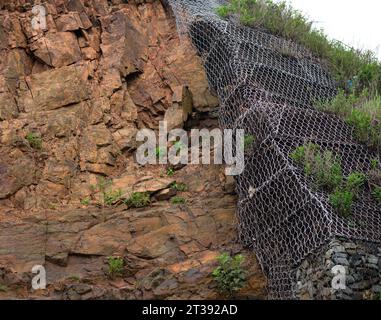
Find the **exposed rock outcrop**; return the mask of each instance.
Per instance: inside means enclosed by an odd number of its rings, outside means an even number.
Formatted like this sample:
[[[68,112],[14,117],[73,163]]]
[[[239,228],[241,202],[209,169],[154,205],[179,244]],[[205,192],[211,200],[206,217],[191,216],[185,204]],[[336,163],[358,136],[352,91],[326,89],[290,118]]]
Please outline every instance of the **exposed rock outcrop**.
[[[215,298],[217,294],[210,274],[216,263],[216,257],[223,249],[236,254],[245,250],[237,244],[234,220],[235,198],[231,187],[224,189],[226,179],[218,166],[188,166],[168,177],[164,166],[140,166],[134,161],[135,137],[138,128],[157,129],[159,121],[167,117],[173,127],[181,127],[193,112],[205,112],[215,108],[219,102],[210,92],[201,62],[187,41],[179,39],[173,17],[160,1],[111,1],[93,0],[47,1],[43,3],[46,10],[46,28],[37,30],[32,27],[32,1],[0,1],[0,155],[0,283],[3,287],[0,297],[25,298],[42,297],[66,299],[129,298]],[[246,252],[249,281],[241,296],[264,297],[264,280],[254,256]],[[118,191],[122,200],[134,192],[148,192],[152,202],[148,208],[132,209],[117,200],[105,203],[105,194]],[[39,292],[30,289],[33,265],[45,265],[49,283],[46,290]],[[111,280],[107,274],[107,256],[121,255],[125,263],[123,276]],[[175,181],[181,181],[189,187],[182,194],[187,204],[175,205],[168,200],[177,192],[168,187]]]

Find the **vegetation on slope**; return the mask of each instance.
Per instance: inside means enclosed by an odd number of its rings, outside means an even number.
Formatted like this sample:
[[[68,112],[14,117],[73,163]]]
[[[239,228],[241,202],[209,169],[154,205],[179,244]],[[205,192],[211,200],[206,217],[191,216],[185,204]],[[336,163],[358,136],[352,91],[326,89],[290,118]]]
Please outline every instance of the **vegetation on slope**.
[[[249,26],[265,28],[271,33],[296,42],[308,48],[315,56],[328,62],[330,68],[335,78],[343,89],[350,90],[354,90],[358,95],[366,88],[371,92],[381,91],[381,66],[373,52],[357,50],[348,47],[339,41],[331,40],[324,34],[323,30],[318,30],[313,27],[313,23],[306,18],[300,11],[296,10],[283,1],[275,3],[273,0],[231,0],[229,4],[218,7],[217,12],[221,17],[226,18],[230,16],[237,16],[242,24]]]
[[[318,108],[323,111],[336,114],[353,127],[354,134],[360,143],[365,144],[374,151],[381,155],[381,65],[373,52],[353,49],[336,40],[331,40],[325,35],[324,31],[313,28],[313,23],[304,16],[300,11],[296,10],[284,1],[275,2],[271,0],[231,0],[228,4],[218,7],[217,12],[223,19],[233,15],[238,18],[242,24],[249,26],[263,28],[275,35],[294,41],[307,48],[318,58],[327,63],[339,87],[338,95],[333,100],[316,102]],[[316,163],[325,164],[329,163],[329,154],[324,154]],[[372,194],[380,198],[381,188],[378,183]]]

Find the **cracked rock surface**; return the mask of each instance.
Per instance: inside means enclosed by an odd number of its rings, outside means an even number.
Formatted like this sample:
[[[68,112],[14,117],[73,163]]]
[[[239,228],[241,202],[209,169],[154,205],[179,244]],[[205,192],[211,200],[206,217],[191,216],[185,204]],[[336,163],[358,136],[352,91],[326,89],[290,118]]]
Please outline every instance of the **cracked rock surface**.
[[[46,30],[34,30],[31,26],[33,1],[20,0],[11,2],[0,1],[0,282],[0,298],[98,299],[197,298],[209,299],[219,297],[210,273],[216,267],[216,257],[223,251],[245,254],[248,284],[238,295],[251,298],[264,298],[266,284],[255,256],[241,247],[236,240],[234,187],[220,165],[177,167],[173,176],[168,176],[166,166],[140,166],[135,162],[136,132],[143,128],[158,129],[159,121],[166,119],[176,127],[191,123],[198,127],[217,128],[216,121],[207,117],[207,112],[216,108],[219,102],[210,92],[201,62],[186,39],[180,41],[173,16],[168,8],[160,1],[83,0],[50,0],[42,3],[46,9]],[[120,200],[105,204],[104,193],[117,191],[125,198],[133,192],[148,192],[152,203],[144,208],[130,208]],[[45,265],[49,284],[46,290],[37,291],[31,290],[31,268],[35,265]],[[120,256],[124,262],[123,274],[115,278],[108,277],[107,260],[108,256]],[[174,191],[169,187],[175,181],[187,185],[187,191]],[[185,204],[172,204],[170,199],[177,193],[186,200]],[[102,181],[108,182],[103,188]]]

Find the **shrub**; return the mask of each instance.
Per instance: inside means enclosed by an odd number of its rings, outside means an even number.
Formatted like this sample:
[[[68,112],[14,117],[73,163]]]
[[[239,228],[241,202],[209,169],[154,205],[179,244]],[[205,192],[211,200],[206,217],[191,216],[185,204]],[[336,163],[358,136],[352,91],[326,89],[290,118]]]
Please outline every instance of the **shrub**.
[[[255,140],[254,136],[252,135],[246,135],[244,136],[243,149],[245,150],[250,149],[252,146]]]
[[[87,197],[85,198],[80,201],[82,205],[87,206],[90,204],[90,199],[91,198]]]
[[[125,200],[125,204],[126,204],[131,207],[138,208],[144,207],[149,205],[150,203],[150,197],[149,193],[145,192],[135,192],[129,198]]]
[[[237,291],[241,289],[245,285],[246,281],[246,275],[241,266],[244,261],[244,257],[241,255],[237,255],[233,257],[226,253],[222,253],[217,259],[220,265],[214,270],[212,274],[214,278],[217,283],[219,291],[228,295],[231,296]]]
[[[122,258],[120,257],[109,257],[107,258],[108,266],[108,272],[109,276],[114,277],[122,274],[123,272],[124,266],[124,262]]]
[[[338,213],[344,217],[348,217],[351,215],[351,211],[353,202],[353,193],[349,191],[336,191],[330,195],[329,199],[330,203],[334,209],[336,209]]]
[[[184,204],[186,201],[183,197],[179,196],[175,196],[171,198],[171,203],[174,204]]]
[[[167,176],[173,176],[175,173],[174,169],[171,167],[170,166],[167,170]]]
[[[371,169],[373,170],[377,169],[377,168],[379,164],[379,162],[377,158],[373,158],[375,159],[371,159]]]
[[[298,165],[303,165],[306,176],[312,176],[318,188],[323,188],[331,191],[338,187],[342,182],[343,178],[341,165],[339,161],[335,160],[332,152],[327,150],[323,152],[321,151],[319,146],[311,143],[298,147],[289,155]]]
[[[377,201],[377,202],[381,203],[381,187],[377,186],[375,186],[373,191],[372,193],[375,198]]]
[[[42,149],[42,141],[41,137],[36,134],[32,133],[28,133],[25,137],[29,144],[33,149],[40,150]]]
[[[353,193],[356,197],[358,193],[359,193],[360,189],[364,185],[366,181],[366,177],[364,174],[357,172],[353,172],[347,177],[346,186],[346,190]]]
[[[170,188],[175,190],[181,192],[187,191],[187,187],[184,183],[180,183],[174,182],[170,185]]]
[[[103,192],[103,200],[105,205],[110,206],[111,206],[121,199],[122,195],[122,191],[120,189],[118,190],[112,190]]]
[[[317,106],[320,110],[334,113],[343,118],[347,123],[353,127],[354,134],[358,140],[376,151],[381,151],[381,96],[375,95],[370,95],[369,92],[365,90],[361,95],[357,97],[353,94],[346,95],[342,89],[332,101],[318,103]]]

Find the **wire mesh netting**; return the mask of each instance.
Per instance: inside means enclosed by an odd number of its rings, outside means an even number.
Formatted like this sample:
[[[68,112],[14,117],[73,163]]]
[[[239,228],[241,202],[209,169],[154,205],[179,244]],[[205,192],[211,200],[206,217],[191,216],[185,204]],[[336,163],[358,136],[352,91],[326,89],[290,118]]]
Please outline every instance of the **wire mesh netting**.
[[[370,169],[372,161],[376,156],[354,139],[352,128],[336,116],[320,112],[313,107],[314,101],[330,99],[337,93],[334,82],[328,73],[306,49],[290,41],[273,36],[263,30],[244,27],[233,21],[225,21],[216,14],[218,0],[169,0],[181,35],[189,37],[203,61],[211,90],[216,93],[220,101],[219,119],[222,129],[244,129],[246,134],[255,137],[253,144],[245,156],[245,168],[243,173],[236,178],[239,201],[237,206],[240,240],[254,250],[268,279],[269,299],[294,299],[295,271],[303,259],[336,236],[376,242],[381,242],[381,208],[371,196],[370,191],[366,186],[353,205],[351,217],[345,218],[337,214],[329,203],[329,194],[315,188],[313,178],[305,176],[304,171],[289,157],[293,150],[309,141],[319,146],[322,151],[329,150],[336,159],[340,159],[344,176],[356,171],[366,174]]]

